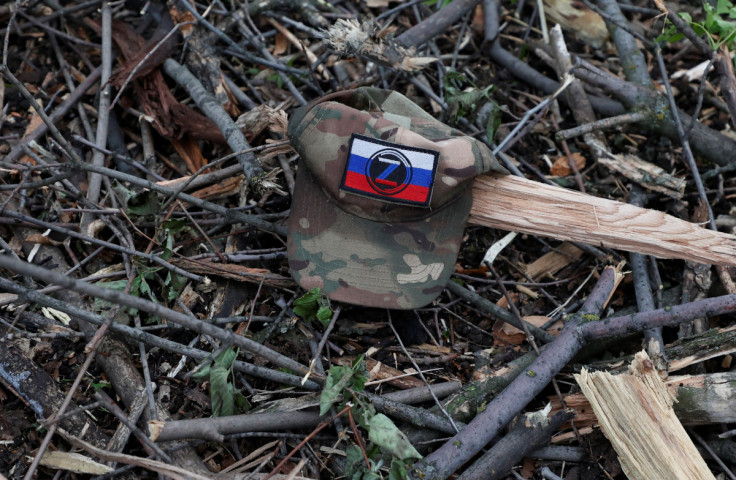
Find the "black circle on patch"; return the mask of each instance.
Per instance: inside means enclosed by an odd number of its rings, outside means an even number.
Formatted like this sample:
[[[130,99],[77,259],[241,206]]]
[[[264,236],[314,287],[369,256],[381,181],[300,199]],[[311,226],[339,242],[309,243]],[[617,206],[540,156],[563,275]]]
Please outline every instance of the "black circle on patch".
[[[400,193],[410,184],[412,176],[412,167],[410,162],[403,153],[395,149],[387,148],[375,152],[370,158],[366,165],[366,176],[369,184],[373,190],[382,195],[394,195]]]

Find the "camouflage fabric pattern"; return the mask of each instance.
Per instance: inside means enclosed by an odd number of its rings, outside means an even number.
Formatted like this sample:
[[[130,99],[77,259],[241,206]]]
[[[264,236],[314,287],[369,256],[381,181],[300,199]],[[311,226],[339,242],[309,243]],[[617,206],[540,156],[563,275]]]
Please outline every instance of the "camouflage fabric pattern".
[[[431,302],[444,288],[453,270],[472,201],[470,187],[475,176],[488,171],[506,173],[485,145],[438,121],[404,96],[396,92],[370,88],[362,88],[326,96],[294,113],[289,125],[289,138],[301,157],[288,226],[287,248],[292,275],[304,289],[320,286],[334,300],[369,306],[404,309],[419,308]],[[350,138],[354,133],[385,141],[439,152],[439,160],[429,207],[407,206],[340,190],[341,180],[346,167]]]

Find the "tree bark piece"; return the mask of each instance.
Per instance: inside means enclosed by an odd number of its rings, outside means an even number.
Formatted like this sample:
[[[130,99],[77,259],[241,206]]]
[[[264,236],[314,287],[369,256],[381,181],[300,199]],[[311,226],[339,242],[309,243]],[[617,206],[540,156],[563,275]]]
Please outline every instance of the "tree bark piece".
[[[575,377],[583,392],[588,399],[600,422],[603,432],[611,442],[618,455],[623,470],[630,480],[681,480],[715,479],[676,416],[672,407],[673,399],[645,352],[639,352],[629,369],[630,374],[614,376],[606,372],[589,372],[585,370]]]
[[[658,211],[638,207],[512,176],[481,176],[476,179],[473,188],[474,201],[471,209],[469,223],[501,229],[608,247],[666,258],[677,258],[704,263],[723,265],[736,265],[736,236],[708,230]]]

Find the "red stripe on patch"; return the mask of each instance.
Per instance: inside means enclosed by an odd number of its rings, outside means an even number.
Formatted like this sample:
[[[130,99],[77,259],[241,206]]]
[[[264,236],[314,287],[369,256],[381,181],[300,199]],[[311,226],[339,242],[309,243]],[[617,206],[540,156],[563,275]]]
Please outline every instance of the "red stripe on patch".
[[[364,192],[373,196],[379,196],[388,200],[392,199],[403,200],[421,203],[426,203],[428,199],[429,189],[425,187],[410,184],[402,191],[394,195],[386,195],[373,189],[367,180],[367,176],[350,171],[346,174],[344,185],[350,188]]]

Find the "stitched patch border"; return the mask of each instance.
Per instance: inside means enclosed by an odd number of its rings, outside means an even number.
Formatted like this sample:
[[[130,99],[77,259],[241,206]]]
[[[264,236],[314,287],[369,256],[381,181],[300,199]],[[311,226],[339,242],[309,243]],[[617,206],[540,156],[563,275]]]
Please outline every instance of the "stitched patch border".
[[[429,206],[440,153],[437,151],[389,142],[358,134],[352,134],[349,142],[348,157],[340,186],[342,190],[388,202],[425,207]]]

